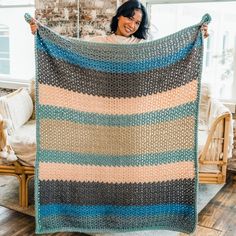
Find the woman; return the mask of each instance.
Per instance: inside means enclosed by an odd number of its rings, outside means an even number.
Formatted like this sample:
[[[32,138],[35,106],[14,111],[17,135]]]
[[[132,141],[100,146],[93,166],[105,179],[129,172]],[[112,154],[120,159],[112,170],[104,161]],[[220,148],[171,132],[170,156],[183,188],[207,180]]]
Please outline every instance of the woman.
[[[100,36],[89,39],[89,41],[98,42],[116,43],[120,44],[129,43],[137,43],[142,42],[147,39],[148,33],[148,28],[149,24],[146,10],[144,6],[137,0],[129,0],[123,4],[118,8],[116,13],[114,17],[112,18],[110,27],[112,34],[108,36]]]
[[[110,27],[111,29],[111,35],[105,36],[100,36],[89,39],[89,41],[97,42],[116,43],[121,44],[138,43],[142,42],[146,40],[148,35],[148,24],[149,26],[148,19],[146,9],[140,1],[136,0],[129,0],[123,4],[118,8],[114,17],[112,18]],[[202,29],[204,37],[205,38],[209,36],[208,31],[208,26],[203,24]],[[31,30],[34,35],[37,30],[37,26],[34,20],[30,24]]]

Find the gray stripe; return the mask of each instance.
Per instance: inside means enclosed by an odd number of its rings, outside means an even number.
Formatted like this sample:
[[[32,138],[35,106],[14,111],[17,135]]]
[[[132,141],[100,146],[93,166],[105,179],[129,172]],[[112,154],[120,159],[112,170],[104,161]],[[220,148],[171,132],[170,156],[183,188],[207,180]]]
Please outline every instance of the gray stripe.
[[[144,96],[150,94],[166,91],[187,84],[187,83],[200,77],[201,57],[201,49],[193,49],[186,59],[167,67],[139,73],[125,74],[101,72],[93,70],[82,68],[77,65],[73,65],[52,57],[39,50],[37,53],[38,57],[38,79],[39,83],[46,84],[82,93],[110,97],[131,97]]]
[[[38,31],[41,38],[48,40],[61,47],[67,50],[69,50],[73,53],[77,53],[82,56],[87,57],[98,60],[102,58],[103,61],[121,61],[123,62],[128,61],[145,60],[147,55],[145,52],[151,48],[151,54],[149,54],[149,59],[157,57],[167,56],[178,51],[187,45],[193,43],[196,39],[199,32],[199,26],[194,27],[192,26],[175,33],[175,38],[171,35],[161,39],[158,39],[158,43],[156,43],[156,40],[152,41],[147,41],[143,43],[123,45],[125,44],[116,44],[88,42],[83,40],[71,38],[66,38],[56,34],[49,29],[44,27],[39,27]],[[114,51],[116,51],[116,54],[114,58]],[[181,40],[178,39],[181,37]],[[129,50],[129,53],[126,51]],[[139,52],[137,55],[137,51]]]
[[[87,217],[53,216],[47,217],[40,219],[41,232],[43,232],[51,229],[55,231],[52,232],[63,231],[63,228],[69,228],[74,231],[85,232],[103,233],[108,232],[122,232],[134,230],[142,230],[146,229],[151,230],[151,229],[156,230],[160,229],[167,230],[171,230],[189,233],[193,231],[196,223],[196,219],[194,211],[192,215],[179,214],[173,215],[174,214],[156,216],[134,217],[126,217],[122,218],[118,216],[96,217]]]
[[[67,204],[90,205],[139,205],[162,204],[170,203],[183,204],[194,204],[195,199],[194,184],[194,179],[186,179],[182,180],[168,181],[160,183],[131,184],[113,184],[90,182],[89,183],[81,182],[48,181],[40,181],[40,200],[41,204],[49,204],[60,203]],[[185,192],[187,188],[189,192]],[[177,198],[176,196],[183,196]],[[67,194],[69,192],[72,194]]]

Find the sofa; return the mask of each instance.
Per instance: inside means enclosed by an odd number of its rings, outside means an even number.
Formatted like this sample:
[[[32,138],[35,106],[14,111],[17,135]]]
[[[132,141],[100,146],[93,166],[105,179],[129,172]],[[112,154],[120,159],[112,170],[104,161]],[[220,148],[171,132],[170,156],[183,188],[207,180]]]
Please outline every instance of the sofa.
[[[0,97],[0,114],[2,115],[3,119],[10,120],[11,126],[8,127],[7,134],[7,142],[18,159],[10,162],[5,155],[5,157],[0,157],[0,174],[7,174],[16,176],[19,180],[20,184],[20,195],[19,200],[22,207],[27,207],[28,203],[28,182],[34,175],[34,171],[36,151],[36,134],[35,111],[35,98],[34,81],[31,81],[29,88],[21,88],[6,96]],[[198,134],[199,172],[199,183],[224,183],[226,179],[226,169],[228,157],[230,156],[230,125],[231,115],[228,109],[219,102],[212,99],[208,85],[202,84],[200,106],[199,121]],[[3,130],[0,130],[0,133],[7,132]]]

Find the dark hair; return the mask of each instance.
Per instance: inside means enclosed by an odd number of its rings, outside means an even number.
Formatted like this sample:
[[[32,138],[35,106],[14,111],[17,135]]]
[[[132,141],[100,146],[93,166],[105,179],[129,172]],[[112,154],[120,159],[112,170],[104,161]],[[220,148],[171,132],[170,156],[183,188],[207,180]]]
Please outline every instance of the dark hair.
[[[138,9],[142,11],[142,19],[138,29],[133,35],[134,36],[137,38],[142,39],[146,39],[148,34],[149,24],[147,13],[146,9],[140,1],[136,0],[129,0],[123,4],[117,9],[116,14],[112,19],[110,24],[111,32],[113,33],[117,31],[118,23],[118,18],[119,16],[130,17],[134,16],[136,10]]]

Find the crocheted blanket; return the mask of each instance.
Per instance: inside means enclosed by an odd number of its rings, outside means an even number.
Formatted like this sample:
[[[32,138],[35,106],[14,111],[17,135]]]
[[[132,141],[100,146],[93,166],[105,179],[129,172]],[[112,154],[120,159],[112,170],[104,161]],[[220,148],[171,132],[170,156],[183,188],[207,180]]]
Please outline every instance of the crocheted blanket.
[[[37,64],[36,95],[37,143],[36,178],[36,233],[44,233],[62,231],[96,232],[114,232],[159,229],[178,231],[189,233],[195,230],[197,219],[196,205],[197,183],[197,132],[199,95],[203,53],[203,39],[200,25],[210,22],[210,15],[205,15],[200,23],[184,29],[161,39],[132,45],[121,45],[87,42],[80,40],[61,36],[40,24],[36,37],[36,60]]]

